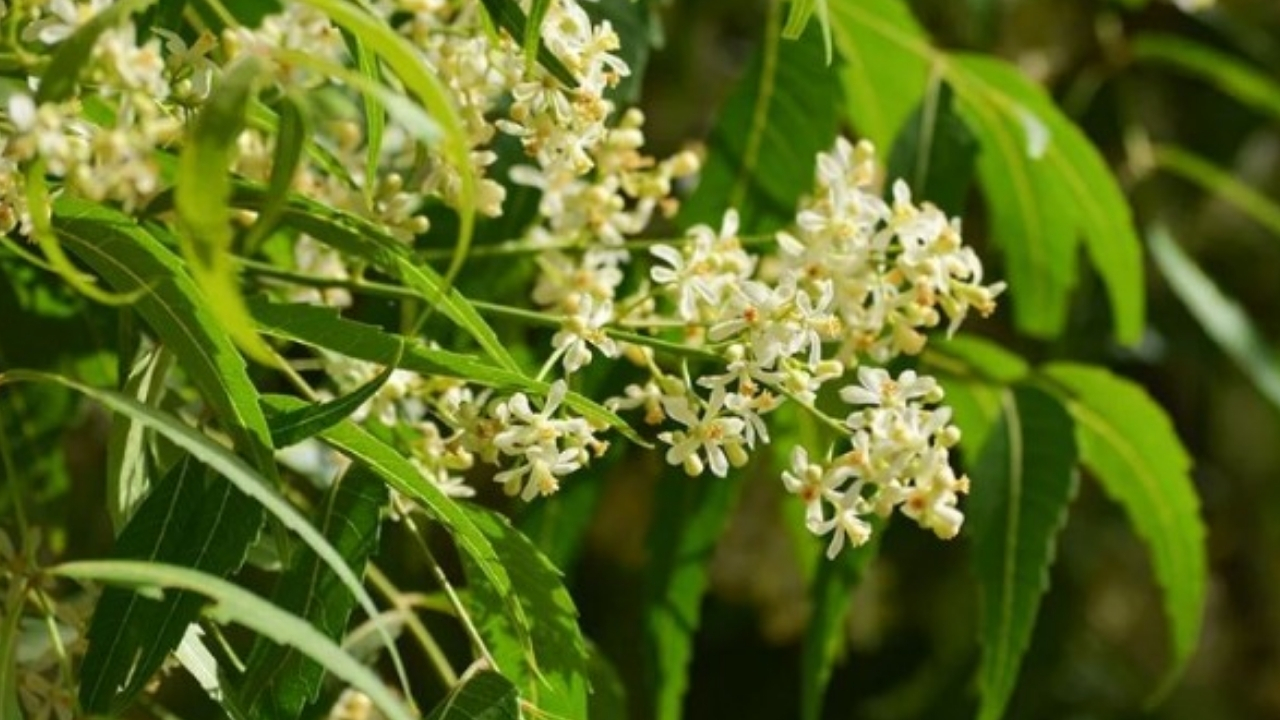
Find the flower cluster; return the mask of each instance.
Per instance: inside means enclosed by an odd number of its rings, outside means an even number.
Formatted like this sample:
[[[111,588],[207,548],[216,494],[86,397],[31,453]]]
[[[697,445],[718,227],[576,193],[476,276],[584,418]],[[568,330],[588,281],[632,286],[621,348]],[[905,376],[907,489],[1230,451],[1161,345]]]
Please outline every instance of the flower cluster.
[[[935,327],[953,332],[971,311],[989,315],[1004,284],[984,284],[980,258],[962,242],[960,224],[929,203],[916,204],[905,182],[894,182],[887,201],[873,147],[840,139],[818,158],[813,191],[799,206],[793,227],[770,236],[743,239],[737,212],[728,208],[717,228],[697,224],[675,241],[632,242],[677,208],[676,185],[699,172],[699,156],[687,150],[662,159],[645,153],[644,114],[615,107],[615,90],[631,70],[621,57],[618,33],[573,0],[550,2],[539,40],[575,81],[565,84],[542,63],[529,63],[520,41],[491,28],[483,4],[458,0],[377,0],[364,6],[408,43],[445,88],[460,115],[477,188],[474,208],[484,216],[502,215],[509,184],[538,190],[538,214],[512,243],[533,258],[532,301],[552,325],[541,376],[546,393],[479,391],[458,380],[396,370],[354,418],[387,427],[423,475],[452,495],[472,494],[466,479],[482,463],[505,493],[528,500],[548,494],[606,449],[602,428],[582,418],[568,388],[599,358],[629,360],[643,376],[604,403],[615,411],[639,411],[665,449],[665,460],[691,474],[726,475],[771,441],[769,416],[788,402],[819,416],[840,435],[826,454],[796,447],[782,484],[804,500],[811,532],[830,536],[829,555],[869,537],[868,516],[898,510],[943,538],[955,535],[964,519],[955,505],[968,484],[950,468],[948,452],[959,439],[936,381],[908,371],[894,379],[876,365],[921,352]],[[24,92],[8,96],[0,141],[0,231],[30,233],[25,174],[41,167],[57,191],[135,209],[165,189],[164,165],[228,66],[246,61],[263,67],[264,100],[306,94],[311,132],[291,184],[295,193],[375,224],[408,245],[431,240],[430,212],[463,203],[461,170],[390,111],[376,134],[362,120],[363,95],[327,69],[354,66],[357,54],[331,19],[307,5],[288,1],[254,27],[237,26],[191,38],[159,30],[143,38],[127,16],[98,36],[72,97],[42,104]],[[364,271],[318,238],[295,232],[275,237],[292,253],[294,272],[313,281],[287,292],[291,300],[349,307]],[[104,0],[54,0],[23,11],[21,39],[32,48],[53,49],[110,4]],[[233,172],[263,184],[272,177],[279,137],[264,105],[237,139]],[[321,352],[328,387],[346,393],[378,376],[377,365]],[[818,411],[822,390],[834,381],[850,410],[843,421]],[[497,164],[503,142],[519,156]],[[494,176],[494,167],[510,167],[508,178]]]

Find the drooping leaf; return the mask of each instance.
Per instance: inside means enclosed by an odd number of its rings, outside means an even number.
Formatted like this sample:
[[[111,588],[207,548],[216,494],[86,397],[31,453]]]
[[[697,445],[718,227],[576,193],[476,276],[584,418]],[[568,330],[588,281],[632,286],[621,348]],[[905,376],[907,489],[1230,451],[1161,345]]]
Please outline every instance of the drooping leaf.
[[[824,61],[816,28],[794,42],[783,42],[775,35],[766,36],[762,47],[718,114],[718,120],[707,141],[711,152],[702,170],[697,189],[683,205],[678,220],[683,227],[703,222],[717,227],[727,206],[737,209],[744,232],[770,231],[793,223],[798,198],[812,190],[817,153],[829,149],[835,139],[841,95],[836,76]]]
[[[453,204],[459,215],[460,225],[454,255],[441,286],[449,287],[466,258],[474,231],[476,208],[476,170],[471,161],[471,147],[463,120],[450,91],[440,77],[432,71],[409,41],[397,33],[383,20],[359,5],[339,0],[301,0],[322,12],[378,55],[388,68],[398,76],[408,92],[413,93],[444,131],[438,150],[457,173],[457,189]]]
[[[275,228],[285,205],[310,134],[307,110],[301,98],[293,93],[287,93],[280,99],[275,136],[275,146],[265,198],[254,223],[247,232],[244,245],[251,253]]]
[[[934,73],[954,87],[959,113],[977,137],[980,147],[978,170],[992,215],[993,233],[1010,257],[1011,293],[1017,325],[1026,333],[1053,338],[1064,328],[1069,293],[1075,282],[1074,246],[1080,238],[1109,295],[1116,339],[1124,343],[1138,342],[1145,320],[1141,249],[1123,193],[1099,152],[1053,102],[1046,92],[1005,62],[981,56],[948,54],[934,49],[902,0],[864,0],[832,7],[832,24],[839,52],[856,71],[846,75],[850,114],[866,135],[879,142],[920,102]]]
[[[1023,656],[1029,646],[1042,594],[1048,589],[1050,568],[1055,558],[1056,537],[1066,520],[1067,508],[1076,488],[1076,451],[1070,418],[1057,400],[1040,390],[1022,387],[1002,393],[1002,415],[971,472],[973,488],[968,509],[969,532],[982,604],[980,630],[982,658],[979,670],[980,720],[997,720],[1003,716],[1016,683]]]
[[[246,123],[247,109],[256,92],[256,85],[265,68],[259,59],[249,56],[236,62],[223,73],[192,124],[179,156],[174,202],[178,217],[178,236],[190,273],[208,300],[209,309],[240,348],[256,361],[270,366],[277,362],[275,354],[256,333],[239,287],[237,268],[230,258],[234,235],[229,201],[231,193],[231,168],[237,140]]]
[[[374,673],[300,618],[223,579],[178,566],[134,561],[86,561],[67,563],[53,567],[49,572],[63,577],[124,585],[141,589],[154,588],[175,588],[197,593],[213,601],[205,610],[206,615],[218,622],[234,622],[280,644],[295,647],[335,675],[370,697],[377,709],[393,720],[415,720],[415,715],[406,708]]]
[[[1253,322],[1236,301],[1224,294],[1219,288],[1178,245],[1166,228],[1156,228],[1148,232],[1148,243],[1153,259],[1171,288],[1198,322],[1207,335],[1233,360],[1264,398],[1280,410],[1280,362]]]
[[[224,429],[234,439],[237,450],[248,457],[257,470],[274,485],[279,483],[268,428],[258,404],[258,392],[250,380],[244,363],[194,283],[184,271],[180,259],[126,215],[112,209],[65,196],[54,203],[53,226],[64,246],[118,291],[142,293],[133,307],[161,342],[165,343]]]
[[[119,532],[149,489],[149,480],[145,438],[147,433],[129,421],[119,421],[112,424],[107,443],[106,477],[108,510],[114,528]],[[123,392],[143,403],[156,405],[164,395],[166,379],[174,357],[160,345],[140,355],[126,379]]]
[[[975,138],[956,114],[953,99],[954,93],[949,84],[940,81],[931,84],[929,90],[898,136],[888,160],[888,178],[905,180],[916,196],[927,199],[951,216],[963,214],[965,201],[973,178],[978,147]]]
[[[518,720],[521,716],[518,703],[518,692],[516,686],[498,672],[484,670],[465,678],[432,711],[426,720]]]
[[[1191,461],[1165,412],[1138,386],[1101,368],[1058,362],[1043,368],[1044,375],[1064,387],[1072,397],[1065,403],[1075,421],[1077,444],[1085,467],[1097,479],[1110,497],[1122,506],[1139,536],[1147,543],[1156,577],[1164,592],[1164,608],[1169,625],[1173,658],[1158,698],[1178,680],[1199,639],[1206,599],[1207,571],[1204,524],[1200,516],[1198,498],[1190,475]]]
[[[708,566],[712,553],[736,503],[742,483],[738,478],[689,478],[678,468],[668,467],[659,482],[652,524],[648,535],[649,565],[646,574],[645,609],[645,629],[652,695],[655,705],[650,716],[662,720],[675,720],[681,717],[695,635],[699,627],[702,601],[708,582]]]
[[[484,573],[465,555],[464,564],[469,580],[466,601],[474,622],[500,669],[518,687],[522,699],[550,717],[586,717],[588,701],[588,655],[577,621],[577,611],[569,594],[562,584],[561,574],[532,543],[501,515],[475,507],[465,507],[466,513],[488,538],[507,566],[512,585],[512,594],[531,620],[531,647],[522,647],[505,611],[507,601],[492,584],[481,582]]]
[[[306,706],[315,701],[324,673],[323,667],[313,659],[291,647],[259,639],[248,656],[238,701],[250,710],[250,717],[266,720],[298,717]],[[357,464],[341,477],[330,490],[318,527],[353,570],[361,574],[369,558],[377,550],[382,510],[388,499],[386,486],[381,479]],[[330,640],[340,641],[356,602],[339,579],[313,552],[303,550],[294,554],[290,565],[277,582],[272,600],[275,605],[304,619]]]
[[[1268,115],[1274,120],[1280,120],[1280,83],[1274,79],[1274,75],[1229,54],[1196,41],[1160,33],[1143,33],[1132,39],[1129,49],[1135,61],[1161,65],[1190,75],[1225,93],[1237,101]]]

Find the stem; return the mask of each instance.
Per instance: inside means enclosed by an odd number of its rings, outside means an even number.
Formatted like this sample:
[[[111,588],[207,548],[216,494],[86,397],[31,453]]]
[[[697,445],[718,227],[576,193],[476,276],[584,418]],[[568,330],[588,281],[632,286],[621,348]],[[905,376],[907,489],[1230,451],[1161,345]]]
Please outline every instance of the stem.
[[[243,258],[237,258],[237,262],[247,271],[255,275],[284,281],[301,286],[322,288],[337,287],[372,296],[393,299],[422,299],[420,294],[402,286],[360,279],[320,277],[276,268],[268,264]],[[647,346],[677,357],[710,361],[722,361],[720,355],[710,350],[693,347],[616,328],[605,328],[604,332],[614,339],[634,344]],[[483,314],[518,319],[537,326],[559,328],[562,324],[562,319],[550,314],[471,299],[469,303]]]
[[[375,564],[369,563],[367,573],[373,585],[403,616],[410,631],[426,655],[434,670],[447,687],[456,686],[459,677],[442,649],[412,610],[413,603],[406,601],[406,597]]]
[[[440,584],[454,610],[476,649],[494,671],[500,671],[498,665],[452,585],[431,552],[422,533],[413,520],[411,516],[406,515],[404,520],[410,529],[413,536],[428,563],[432,573]]]
[[[497,243],[472,247],[468,253],[469,257],[504,257],[537,254],[549,251],[562,250],[587,250],[589,245],[576,241],[564,241],[552,243],[534,243],[522,239],[502,241]],[[693,237],[686,235],[677,237],[657,238],[638,238],[625,241],[619,244],[604,246],[608,249],[645,250],[658,245],[682,245],[694,241]],[[761,234],[741,235],[737,239],[744,248],[767,245],[776,241],[774,232]],[[441,248],[418,251],[415,255],[424,260],[430,261],[451,259],[453,250]]]

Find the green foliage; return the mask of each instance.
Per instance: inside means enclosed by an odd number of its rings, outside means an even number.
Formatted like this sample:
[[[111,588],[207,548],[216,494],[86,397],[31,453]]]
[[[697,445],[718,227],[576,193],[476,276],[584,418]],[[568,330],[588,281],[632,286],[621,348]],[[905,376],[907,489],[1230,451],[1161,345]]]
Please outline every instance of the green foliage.
[[[1083,465],[1101,484],[1107,493],[1125,509],[1137,533],[1147,542],[1156,576],[1164,591],[1164,608],[1171,636],[1173,657],[1162,691],[1167,691],[1185,667],[1200,635],[1206,599],[1206,571],[1205,530],[1194,485],[1190,476],[1191,462],[1165,414],[1141,388],[1102,369],[1063,363],[1044,367],[1045,375],[1071,393],[1066,405],[1076,424],[1076,440]]]
[[[1042,595],[1049,589],[1048,569],[1055,557],[1056,535],[1066,520],[1068,504],[1074,492],[1076,455],[1070,417],[1057,401],[1040,390],[1019,388],[1002,393],[1002,414],[973,469],[973,475],[981,480],[972,493],[971,514],[972,551],[983,606],[980,627],[982,661],[979,671],[980,719],[1003,718],[1034,628]]]

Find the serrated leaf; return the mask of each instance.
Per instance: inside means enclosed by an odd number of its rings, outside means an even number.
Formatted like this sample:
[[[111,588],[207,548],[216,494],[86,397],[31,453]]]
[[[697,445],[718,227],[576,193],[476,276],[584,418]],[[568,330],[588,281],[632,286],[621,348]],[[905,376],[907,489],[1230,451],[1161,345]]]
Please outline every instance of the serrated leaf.
[[[954,111],[954,93],[949,84],[939,81],[931,84],[929,90],[898,136],[888,160],[888,178],[905,180],[916,196],[927,199],[950,215],[961,215],[974,173],[978,147],[976,140]]]
[[[379,374],[350,393],[326,402],[314,404],[278,417],[271,424],[274,447],[288,447],[311,437],[351,416],[383,387],[397,369],[403,353],[402,343],[394,356]]]
[[[742,484],[739,478],[693,478],[686,476],[680,468],[668,467],[659,482],[651,526],[648,534],[649,564],[645,579],[645,631],[654,708],[651,715],[658,720],[675,720],[682,716],[683,702],[688,683],[694,636],[699,627],[702,599],[708,584],[708,566],[711,556],[735,506]]]
[[[843,627],[852,605],[852,593],[879,552],[879,544],[883,534],[883,523],[876,522],[876,530],[867,544],[845,552],[830,561],[825,556],[825,548],[816,550],[817,559],[815,575],[809,589],[812,610],[802,642],[800,716],[803,720],[816,720],[821,719],[825,696],[845,634]]]
[[[1208,336],[1233,360],[1262,396],[1274,406],[1280,409],[1280,365],[1273,350],[1238,303],[1224,294],[1218,287],[1177,244],[1166,228],[1156,228],[1148,232],[1148,244],[1153,258],[1169,285]]]
[[[431,518],[442,525],[462,553],[470,557],[487,581],[504,600],[509,620],[522,645],[527,648],[531,646],[531,622],[512,592],[512,581],[504,560],[500,557],[491,541],[459,502],[448,496],[438,487],[423,477],[419,470],[397,450],[349,421],[343,421],[320,434],[322,440],[378,476],[392,488],[419,503]],[[288,396],[268,395],[263,398],[264,407],[272,417],[306,406],[302,400]]]
[[[1022,658],[1028,648],[1042,596],[1049,586],[1049,570],[1055,558],[1056,536],[1066,522],[1067,508],[1076,488],[1076,452],[1070,416],[1054,398],[1039,390],[1022,387],[1002,393],[1002,414],[971,473],[973,487],[968,508],[969,533],[972,538],[973,563],[982,601],[980,636],[982,655],[979,671],[980,720],[997,720],[1002,717],[1015,687]]]
[[[1164,592],[1164,608],[1169,625],[1173,658],[1164,682],[1155,697],[1161,696],[1178,680],[1199,640],[1206,599],[1208,569],[1205,544],[1205,528],[1199,513],[1199,501],[1190,475],[1191,461],[1165,412],[1140,387],[1101,368],[1059,362],[1042,368],[1044,375],[1064,387],[1073,396],[1065,403],[1076,424],[1076,438],[1083,464],[1100,483],[1109,496],[1123,507],[1136,531],[1148,546],[1156,577]]]
[[[237,450],[248,457],[260,473],[276,485],[278,480],[268,427],[258,403],[258,394],[250,379],[244,363],[190,277],[183,271],[181,260],[130,217],[112,209],[65,196],[54,203],[53,226],[64,246],[120,292],[142,292],[133,308],[171,352],[221,424],[234,440]]]
[[[237,570],[243,562],[246,549],[258,534],[264,517],[259,507],[229,484],[213,482],[210,472],[186,455],[160,480],[122,530],[112,554],[114,558],[181,564],[221,578]],[[98,601],[88,633],[89,649],[81,668],[80,702],[91,712],[118,712],[128,706],[182,639],[189,625],[198,617],[202,601],[196,596],[180,592],[157,601],[120,588],[107,588]]]
[[[793,222],[798,199],[813,188],[816,153],[830,149],[836,135],[841,96],[836,77],[824,62],[816,30],[796,41],[783,43],[776,37],[769,37],[718,114],[717,122],[707,142],[712,151],[701,171],[698,187],[684,204],[677,221],[683,226],[704,222],[718,227],[726,206],[738,209],[743,232],[770,231]]]
[[[231,168],[237,139],[246,124],[247,108],[256,94],[256,83],[265,70],[260,59],[250,56],[236,62],[223,73],[193,122],[179,156],[174,202],[177,213],[180,244],[192,276],[208,300],[209,309],[240,348],[254,360],[269,366],[277,363],[275,354],[256,333],[240,292],[236,266],[232,261],[231,250],[234,237],[229,199],[231,194]]]
[[[586,717],[588,698],[588,655],[577,621],[577,611],[569,594],[563,585],[560,573],[533,544],[501,515],[469,505],[463,509],[487,537],[506,565],[512,584],[511,591],[527,617],[534,619],[531,629],[531,646],[523,648],[505,610],[507,600],[492,584],[481,582],[483,572],[470,558],[463,556],[469,581],[466,601],[474,622],[500,669],[519,688],[521,699],[536,707],[535,714],[568,718]]]
[[[433,709],[427,720],[518,720],[521,716],[518,704],[517,688],[507,679],[494,671],[481,671],[463,679],[459,685],[452,689],[447,697]]]
[[[315,701],[324,673],[321,664],[292,648],[260,639],[249,654],[237,700],[249,710],[250,717],[274,720],[298,717],[306,706]],[[318,527],[353,570],[361,574],[369,558],[377,549],[383,509],[388,499],[386,486],[381,479],[357,464],[341,477],[330,490]],[[327,568],[315,553],[303,549],[295,554],[288,569],[279,577],[272,600],[277,606],[304,619],[330,640],[338,641],[342,636],[356,602],[335,574]]]
[[[251,311],[260,323],[262,332],[283,339],[333,351],[346,356],[371,362],[380,362],[397,351],[403,342],[400,336],[388,333],[377,327],[342,318],[335,309],[303,304],[282,304],[256,299],[250,302]],[[421,374],[455,377],[480,385],[511,392],[523,392],[545,398],[551,384],[492,365],[477,357],[428,347],[415,342],[405,347],[398,367]],[[616,429],[632,442],[645,447],[650,446],[630,426],[615,413],[579,393],[568,392],[565,399],[566,405],[587,419]]]
[[[280,644],[295,647],[331,672],[368,696],[376,707],[391,720],[415,720],[415,716],[387,688],[375,674],[309,625],[306,621],[275,606],[263,599],[222,579],[179,566],[131,561],[86,561],[61,564],[50,569],[49,573],[68,578],[118,584],[139,588],[175,588],[198,593],[214,602],[204,612],[218,622],[233,622],[244,626]]]
[[[930,72],[936,73],[955,88],[960,113],[980,142],[979,173],[993,218],[993,229],[1010,254],[1011,290],[1018,328],[1035,335],[1054,337],[1064,328],[1069,289],[1074,283],[1074,245],[1080,236],[1109,296],[1117,341],[1130,344],[1138,342],[1146,320],[1141,249],[1124,194],[1098,151],[1042,90],[1008,63],[987,57],[945,53],[934,49],[901,0],[866,0],[840,4],[832,10],[833,29],[842,57],[861,70],[849,75],[850,111],[857,124],[874,128],[866,133],[876,140],[897,117],[904,117],[924,94]],[[889,108],[889,123],[874,119],[881,105]]]
[[[118,393],[90,387],[57,375],[19,370],[0,373],[0,385],[12,382],[51,382],[67,387],[95,401],[114,412],[122,414],[165,437],[231,482],[220,485],[227,498],[235,499],[243,492],[292,531],[332,569],[370,617],[378,616],[377,608],[359,580],[336,551],[287,500],[239,457],[197,430],[180,422],[175,418]],[[252,503],[245,503],[244,514],[249,517],[256,506]],[[212,522],[221,519],[221,512],[214,512]],[[229,544],[231,549],[239,551],[241,544]],[[206,536],[213,539],[217,533],[211,530]],[[136,683],[145,682],[145,678],[135,679]],[[398,661],[394,648],[391,656]]]
[[[79,26],[73,34],[59,44],[40,79],[36,96],[37,103],[60,102],[69,98],[73,94],[81,70],[88,60],[100,35],[132,14],[152,4],[155,0],[121,0],[104,8],[86,22]]]

